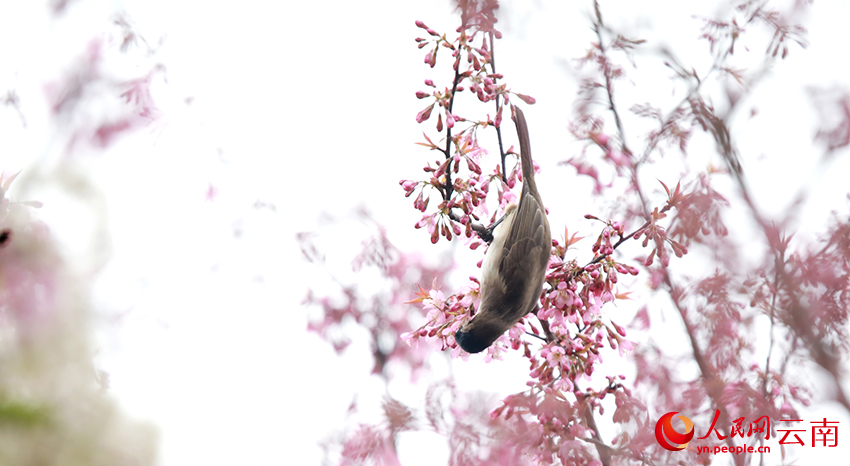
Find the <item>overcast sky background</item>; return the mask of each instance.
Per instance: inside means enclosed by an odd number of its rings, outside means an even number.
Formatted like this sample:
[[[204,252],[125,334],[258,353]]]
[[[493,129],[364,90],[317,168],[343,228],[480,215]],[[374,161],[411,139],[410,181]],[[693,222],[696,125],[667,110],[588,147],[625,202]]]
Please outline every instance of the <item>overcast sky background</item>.
[[[17,89],[28,127],[8,107],[0,109],[0,169],[48,172],[61,161],[64,136],[50,119],[43,86],[56,80],[117,12],[123,11],[151,44],[162,43],[152,61],[165,64],[167,82],[156,78],[153,92],[161,117],[149,127],[121,140],[104,152],[83,153],[76,165],[98,186],[97,200],[67,200],[57,186],[29,185],[28,194],[46,204],[40,212],[82,270],[91,264],[93,222],[108,224],[111,259],[96,283],[98,365],[111,374],[111,391],[132,416],[156,423],[161,431],[161,465],[264,465],[317,464],[322,456],[318,442],[346,423],[345,412],[356,393],[362,408],[357,421],[375,421],[384,385],[366,375],[372,366],[367,345],[357,341],[341,359],[314,335],[305,333],[307,311],[299,305],[308,286],[329,290],[326,274],[303,263],[294,240],[297,231],[319,230],[345,236],[329,253],[330,264],[342,279],[354,279],[346,269],[351,250],[367,231],[349,213],[365,204],[402,250],[434,251],[424,233],[411,229],[418,216],[398,186],[398,179],[416,179],[430,155],[414,144],[425,130],[413,118],[424,105],[413,96],[427,77],[444,84],[451,78],[445,67],[429,70],[415,44],[417,18],[439,31],[454,30],[457,20],[448,1],[235,2],[81,0],[72,3],[62,17],[53,18],[42,2],[17,2],[0,6],[0,92]],[[847,2],[816,2],[807,23],[810,46],[805,51],[792,47],[789,58],[779,63],[744,107],[758,107],[761,118],[733,123],[758,202],[770,213],[780,214],[800,186],[835,186],[836,190],[811,200],[797,226],[801,232],[822,229],[832,208],[846,213],[846,159],[818,166],[811,141],[816,129],[815,113],[804,92],[806,86],[847,85],[844,23],[850,15]],[[503,2],[499,25],[505,36],[497,45],[497,65],[514,90],[536,97],[538,104],[527,108],[543,197],[571,202],[549,201],[553,231],[591,229],[582,217],[590,207],[590,182],[575,179],[573,170],[555,165],[580,149],[565,131],[575,98],[576,76],[572,59],[581,56],[591,40],[588,2]],[[648,50],[669,46],[680,59],[703,73],[710,65],[693,16],[718,14],[712,2],[602,0],[607,25],[628,35],[648,39]],[[523,389],[528,366],[516,357],[496,366],[475,359],[438,370],[454,373],[462,390],[485,388],[502,396]],[[674,104],[684,89],[673,86],[654,56],[639,56],[634,82],[619,82],[624,98]],[[429,433],[410,433],[400,438],[400,455],[404,465],[443,464],[447,455],[444,441]],[[806,413],[807,420],[825,416],[848,425],[848,414],[827,402]],[[804,462],[845,458],[850,448],[805,452]],[[412,405],[421,406],[423,390],[392,386],[393,395]],[[695,163],[704,163],[714,150],[709,140],[697,138],[691,147]],[[475,256],[458,250],[469,266],[456,274],[459,284],[474,270]],[[335,227],[322,220],[323,211],[341,220]],[[218,190],[214,202],[205,200],[210,184]],[[134,64],[122,63],[120,72],[132,74]],[[107,210],[90,212],[101,201]]]

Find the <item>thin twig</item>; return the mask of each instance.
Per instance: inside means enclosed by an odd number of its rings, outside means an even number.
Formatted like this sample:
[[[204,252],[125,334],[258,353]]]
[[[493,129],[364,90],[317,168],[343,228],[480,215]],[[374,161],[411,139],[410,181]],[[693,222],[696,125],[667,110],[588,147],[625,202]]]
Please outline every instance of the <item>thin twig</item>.
[[[603,58],[603,72],[605,79],[605,87],[609,104],[609,110],[612,111],[620,138],[624,153],[630,156],[631,152],[627,146],[623,125],[620,115],[613,101],[613,85],[611,77],[609,62],[606,55],[606,51],[601,33],[601,28],[604,27],[600,8],[597,0],[594,0],[594,5],[597,22],[594,25],[594,32],[596,33],[601,57]]]
[[[505,164],[506,166],[506,153],[504,148],[500,126],[496,126],[496,130],[500,153],[502,172],[502,180],[506,182],[507,180]],[[490,47],[490,62],[492,73],[496,75],[495,54],[495,48],[494,35],[493,31],[489,31]],[[496,98],[496,114],[498,115],[501,106],[498,94]],[[494,85],[498,78],[494,77]]]
[[[455,76],[453,80],[452,92],[447,109],[447,113],[451,114],[458,84],[461,78],[459,60],[458,65],[455,71]],[[445,172],[446,174],[446,179],[444,196],[444,200],[449,202],[453,193],[453,187],[451,177],[451,162],[449,162]],[[447,124],[446,148],[444,152],[447,160],[452,158],[451,152],[452,136],[451,138],[452,127]],[[460,57],[460,51],[458,51],[458,57]]]

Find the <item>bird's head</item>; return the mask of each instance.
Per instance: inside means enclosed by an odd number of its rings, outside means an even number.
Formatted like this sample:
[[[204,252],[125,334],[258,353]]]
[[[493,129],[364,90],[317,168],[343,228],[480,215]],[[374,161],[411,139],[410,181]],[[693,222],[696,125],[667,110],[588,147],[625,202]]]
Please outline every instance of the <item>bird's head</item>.
[[[463,325],[455,334],[455,339],[459,346],[465,351],[472,354],[481,352],[491,345],[497,339],[504,333],[504,329],[495,322],[491,322],[488,314],[479,313],[477,317]]]

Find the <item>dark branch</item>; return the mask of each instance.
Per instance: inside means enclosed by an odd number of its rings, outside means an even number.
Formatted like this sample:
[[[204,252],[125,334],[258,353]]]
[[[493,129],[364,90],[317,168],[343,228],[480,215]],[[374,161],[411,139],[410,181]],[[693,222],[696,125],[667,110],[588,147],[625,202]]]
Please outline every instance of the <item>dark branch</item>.
[[[500,126],[496,126],[497,138],[499,145],[502,173],[502,180],[506,182],[507,178],[505,164],[506,166],[506,153],[504,148]],[[490,61],[492,73],[496,75],[495,54],[495,49],[494,34],[491,30],[489,33],[490,43]],[[499,95],[495,98],[497,115],[501,106]],[[494,77],[494,84],[498,79]]]

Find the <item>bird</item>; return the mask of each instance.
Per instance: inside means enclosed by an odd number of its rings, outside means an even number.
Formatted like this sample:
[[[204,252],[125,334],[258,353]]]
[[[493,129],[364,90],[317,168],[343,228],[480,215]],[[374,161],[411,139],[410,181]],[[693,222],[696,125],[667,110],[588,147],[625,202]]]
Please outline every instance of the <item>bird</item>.
[[[478,313],[455,333],[455,341],[467,353],[477,353],[483,351],[524,316],[536,308],[545,278],[551,251],[551,235],[545,209],[534,179],[534,171],[527,125],[523,112],[517,106],[512,106],[513,116],[517,131],[520,146],[523,184],[519,205],[509,204],[504,217],[490,227],[492,231],[492,240],[483,260],[480,284],[480,303]]]

